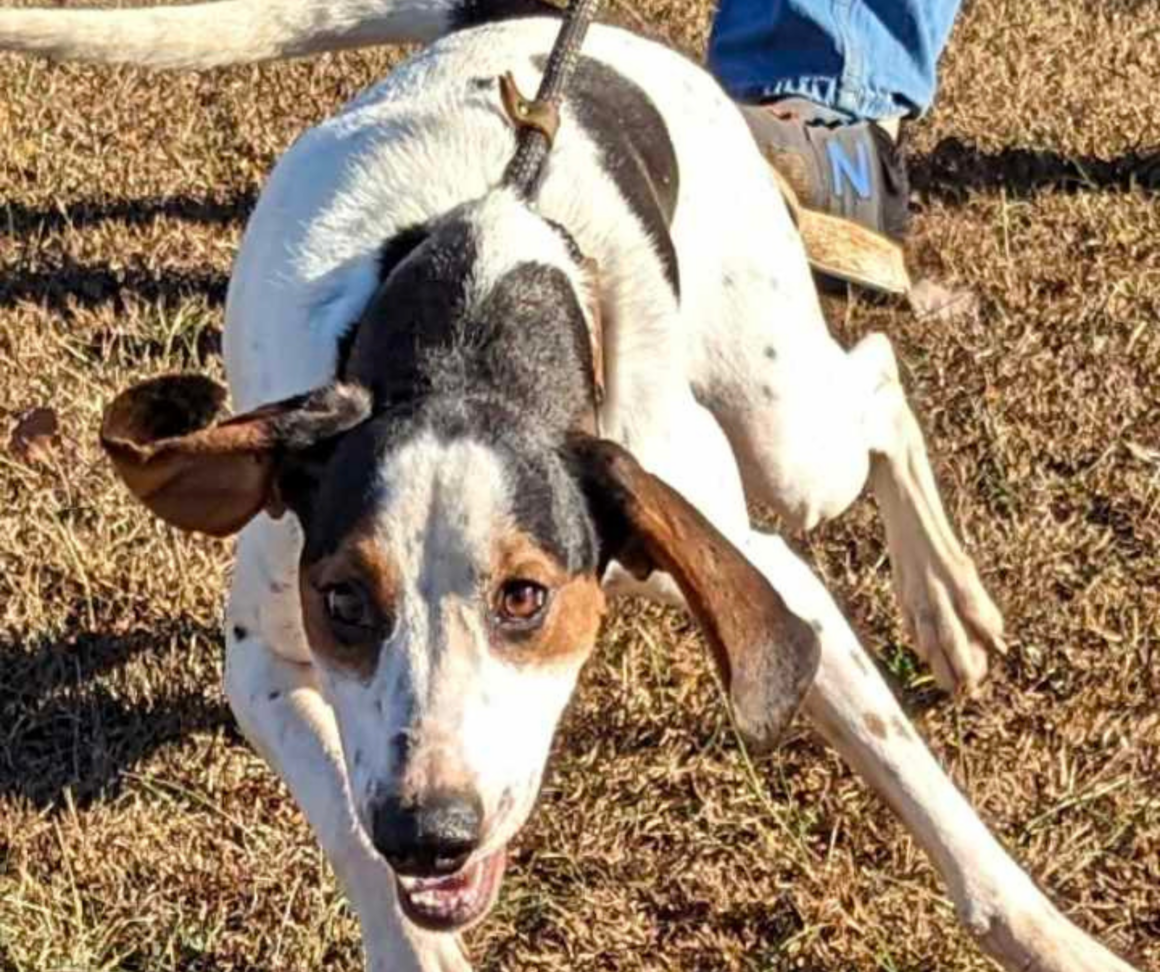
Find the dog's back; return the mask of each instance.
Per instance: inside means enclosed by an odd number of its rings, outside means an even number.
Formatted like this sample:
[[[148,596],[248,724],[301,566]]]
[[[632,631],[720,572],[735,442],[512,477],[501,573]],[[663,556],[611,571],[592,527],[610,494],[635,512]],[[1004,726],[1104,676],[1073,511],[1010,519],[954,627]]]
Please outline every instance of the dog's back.
[[[227,365],[237,404],[243,408],[310,388],[331,375],[338,339],[358,316],[380,280],[381,255],[399,235],[486,194],[498,185],[515,146],[515,131],[502,106],[497,78],[511,70],[521,90],[534,92],[559,22],[545,17],[510,20],[456,31],[411,58],[329,120],[302,136],[279,162],[251,219],[231,283],[226,342]],[[655,355],[662,344],[677,352],[685,336],[672,333],[675,317],[691,321],[720,318],[721,279],[730,265],[749,267],[770,252],[771,238],[796,259],[780,260],[779,273],[809,282],[797,239],[742,120],[719,87],[691,62],[661,46],[611,27],[596,27],[589,38],[574,95],[566,102],[537,209],[562,227],[607,274],[601,281],[602,305],[620,369],[630,369],[633,354]]]

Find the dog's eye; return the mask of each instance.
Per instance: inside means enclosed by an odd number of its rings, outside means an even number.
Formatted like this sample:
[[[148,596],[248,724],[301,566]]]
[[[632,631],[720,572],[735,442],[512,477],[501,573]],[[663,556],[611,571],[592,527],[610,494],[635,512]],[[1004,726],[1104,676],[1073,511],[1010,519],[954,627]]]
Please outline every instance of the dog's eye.
[[[506,582],[500,590],[498,610],[499,619],[503,622],[518,624],[534,621],[541,615],[548,601],[548,590],[544,586],[529,580],[518,579]]]
[[[327,614],[331,621],[349,628],[372,628],[377,626],[375,615],[366,592],[360,587],[352,583],[341,583],[325,589],[324,601]]]

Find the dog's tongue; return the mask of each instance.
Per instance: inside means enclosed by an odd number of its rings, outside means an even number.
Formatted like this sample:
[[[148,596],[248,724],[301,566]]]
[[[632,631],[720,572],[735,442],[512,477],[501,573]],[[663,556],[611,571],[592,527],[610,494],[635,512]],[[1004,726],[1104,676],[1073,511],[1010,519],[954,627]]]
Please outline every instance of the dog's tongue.
[[[505,854],[502,850],[477,861],[453,875],[427,878],[398,878],[398,886],[403,910],[413,922],[432,930],[447,931],[464,927],[479,919],[489,909],[497,894],[505,863]]]

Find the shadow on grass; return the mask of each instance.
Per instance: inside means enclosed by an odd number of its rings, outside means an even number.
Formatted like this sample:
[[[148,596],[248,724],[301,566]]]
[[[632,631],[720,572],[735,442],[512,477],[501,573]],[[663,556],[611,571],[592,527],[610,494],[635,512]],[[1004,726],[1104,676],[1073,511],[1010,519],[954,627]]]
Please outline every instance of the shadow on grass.
[[[1027,196],[1046,190],[1072,192],[1124,192],[1136,190],[1160,194],[1160,147],[1107,159],[1090,156],[1072,158],[1053,151],[1011,147],[989,153],[954,137],[942,140],[931,153],[912,155],[908,165],[913,190],[952,203],[963,203],[971,193],[1005,190],[1015,196]],[[101,263],[85,264],[64,257],[57,266],[27,270],[17,267],[0,274],[0,309],[27,301],[45,305],[54,312],[66,314],[75,307],[92,308],[112,303],[119,312],[129,296],[172,310],[198,296],[213,308],[224,304],[228,282],[227,273],[203,269],[153,270],[136,267],[114,269]],[[184,195],[166,198],[79,201],[64,211],[7,203],[0,212],[0,238],[48,234],[115,221],[138,226],[163,217],[210,225],[242,223],[253,209],[257,193],[247,190],[218,198]]]
[[[1011,147],[989,153],[957,138],[945,138],[928,154],[915,153],[908,158],[911,187],[920,193],[952,203],[963,203],[971,192],[993,192],[1004,190],[1017,197],[1029,196],[1045,190],[1071,192],[1125,192],[1137,190],[1160,194],[1160,146],[1110,159],[1091,156],[1069,157],[1053,151]]]
[[[226,273],[203,269],[151,270],[138,267],[115,269],[102,263],[80,263],[65,257],[54,265],[33,270],[16,266],[0,273],[0,307],[11,307],[26,301],[47,306],[53,312],[65,314],[74,307],[92,308],[111,303],[120,312],[128,295],[172,311],[193,297],[202,297],[211,308],[225,303],[228,278]],[[83,229],[112,221],[135,227],[166,218],[206,225],[241,225],[248,217],[257,199],[256,191],[248,190],[217,198],[186,195],[114,200],[82,200],[63,210],[53,207],[33,207],[11,201],[0,206],[0,238],[45,237],[71,229]]]
[[[202,297],[211,308],[224,305],[228,282],[227,273],[203,269],[149,270],[133,267],[115,270],[107,265],[80,263],[66,259],[50,269],[25,270],[18,267],[0,273],[0,308],[14,307],[24,302],[45,305],[55,313],[66,314],[76,307],[93,308],[111,303],[118,312],[123,311],[126,296],[131,295],[150,304],[159,304],[168,311],[175,311],[193,297]]]
[[[79,229],[109,221],[115,221],[131,226],[146,225],[156,220],[166,218],[206,225],[221,225],[240,224],[247,219],[256,202],[257,190],[246,190],[215,198],[186,195],[113,200],[99,199],[78,201],[62,210],[55,207],[32,207],[16,202],[6,203],[0,210],[0,236],[22,237],[31,233],[49,234],[71,229]]]
[[[116,791],[123,774],[162,747],[194,732],[234,725],[225,703],[212,695],[217,685],[169,684],[165,676],[174,670],[160,655],[173,643],[191,644],[196,637],[208,645],[219,642],[219,630],[181,619],[118,635],[83,630],[83,621],[75,624],[80,633],[31,645],[0,639],[0,800],[18,795],[40,808],[60,804],[67,788],[76,804],[83,807]]]

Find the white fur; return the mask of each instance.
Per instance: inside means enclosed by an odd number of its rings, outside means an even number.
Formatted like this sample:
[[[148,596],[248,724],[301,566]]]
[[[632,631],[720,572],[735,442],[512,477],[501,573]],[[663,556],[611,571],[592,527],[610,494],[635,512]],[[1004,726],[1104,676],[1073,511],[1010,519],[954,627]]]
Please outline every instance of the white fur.
[[[797,613],[821,625],[822,665],[807,712],[839,750],[900,815],[942,874],[966,927],[1005,968],[1054,972],[1121,972],[1129,967],[1067,923],[990,835],[915,734],[822,584],[780,540],[750,529],[744,494],[770,501],[806,526],[842,512],[869,477],[884,516],[904,612],[941,682],[973,684],[986,666],[986,649],[1000,646],[1001,623],[942,512],[916,423],[904,400],[888,341],[875,335],[847,354],[827,334],[799,239],[743,121],[713,80],[686,59],[619,30],[596,28],[584,49],[639,84],[665,117],[680,165],[680,196],[672,234],[683,278],[679,304],[668,289],[651,240],[623,205],[592,144],[566,111],[540,201],[544,214],[564,224],[600,266],[609,382],[602,428],[688,497],[749,556]],[[551,21],[520,21],[444,37],[296,143],[278,164],[249,225],[230,285],[225,350],[235,406],[245,409],[320,385],[332,375],[337,339],[374,290],[376,248],[396,231],[486,194],[498,181],[515,143],[491,79],[510,69],[525,92],[538,81],[528,55],[547,51],[557,30]],[[229,605],[227,691],[242,728],[294,792],[360,915],[371,970],[467,969],[453,937],[420,933],[400,916],[390,875],[360,826],[360,797],[383,764],[353,773],[342,754],[390,731],[365,720],[367,691],[390,701],[399,675],[389,664],[362,688],[312,666],[297,604],[296,577],[300,532],[293,521],[259,518],[243,532]],[[168,66],[285,56],[379,40],[428,40],[452,22],[452,0],[228,0],[224,3],[142,12],[0,11],[0,48]],[[476,697],[456,702],[440,690],[427,653],[404,660],[429,683],[433,720],[460,723],[443,755],[479,778],[511,776],[515,765],[497,766],[493,741],[520,736],[519,767],[539,766],[574,673],[542,687],[480,655],[466,662],[502,700],[545,694],[536,712],[505,717]],[[463,491],[459,508],[469,550],[503,504],[483,456],[446,454],[427,442],[407,465],[416,477],[396,496],[396,515],[422,523],[439,477],[469,476],[486,485]],[[498,221],[486,264],[497,274],[527,247],[527,240]],[[532,798],[523,793],[510,819],[522,820]],[[675,590],[659,579],[647,591],[671,599]],[[469,619],[449,618],[476,639]]]

